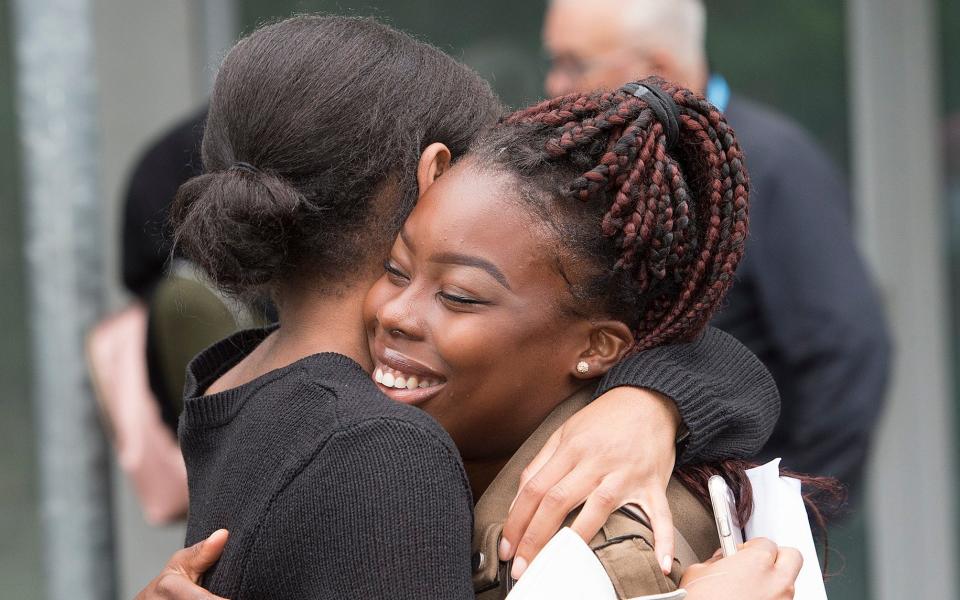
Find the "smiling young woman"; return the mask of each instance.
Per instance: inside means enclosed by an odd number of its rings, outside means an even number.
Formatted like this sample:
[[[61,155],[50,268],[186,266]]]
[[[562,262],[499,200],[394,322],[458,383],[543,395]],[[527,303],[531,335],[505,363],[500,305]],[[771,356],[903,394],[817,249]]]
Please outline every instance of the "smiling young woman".
[[[405,223],[384,266],[384,274],[367,295],[364,312],[379,388],[393,399],[418,406],[437,419],[454,440],[464,460],[477,505],[474,546],[482,554],[502,530],[510,500],[519,492],[519,468],[589,397],[600,378],[631,352],[697,338],[722,299],[742,254],[747,231],[748,178],[737,141],[718,110],[692,92],[652,78],[615,91],[565,96],[510,116],[428,189]],[[633,526],[620,514],[609,515],[601,533],[586,535],[622,598],[675,590],[688,566],[709,559],[719,545],[704,484],[712,473],[727,476],[741,498],[742,519],[750,513],[749,488],[740,462],[681,468],[666,494],[678,517],[676,564],[662,565],[653,548],[653,532],[646,521]],[[526,565],[519,559],[475,573],[474,586],[482,598],[503,598]],[[425,388],[408,389],[410,380],[430,382]]]
[[[477,261],[478,253],[459,250],[433,257],[458,275],[429,308],[463,315],[434,331],[444,351],[426,356],[386,342],[370,351],[364,329],[363,303],[405,218],[422,195],[501,113],[496,99],[477,74],[435,49],[368,19],[302,16],[263,27],[239,42],[225,59],[214,86],[203,144],[204,174],[181,187],[172,214],[178,249],[202,266],[220,288],[237,296],[270,293],[279,311],[279,326],[238,333],[198,355],[190,365],[180,437],[190,484],[189,544],[225,527],[231,534],[221,557],[203,578],[212,590],[232,598],[471,597],[471,490],[459,455],[487,464],[488,477],[537,418],[514,416],[505,404],[492,414],[467,402],[480,394],[513,392],[515,405],[541,380],[550,395],[557,391],[553,376],[562,336],[555,326],[558,306],[525,301],[515,265],[548,273],[549,264],[531,261],[538,249],[521,238],[498,240],[516,265]],[[768,372],[740,345],[714,331],[687,343],[659,346],[624,360],[598,391],[625,385],[588,403],[561,427],[562,438],[529,461],[529,478],[504,529],[499,552],[523,565],[549,540],[572,507],[586,503],[575,527],[589,538],[623,502],[640,503],[652,519],[658,553],[671,566],[673,528],[665,493],[676,456],[676,432],[682,420],[691,434],[682,458],[749,455],[760,447],[775,422],[779,401]],[[479,344],[495,348],[492,331],[502,331],[517,343],[506,351],[526,363],[539,354],[545,367],[493,372],[469,363]],[[430,315],[399,312],[386,337],[413,336]],[[604,360],[583,357],[592,380],[614,356],[607,348]],[[462,449],[418,406],[428,407],[462,444]],[[467,319],[472,312],[498,318],[497,328]],[[535,391],[528,402],[545,410],[543,391]],[[505,329],[513,311],[529,320]],[[477,228],[462,220],[452,236]],[[558,484],[569,492],[558,504]],[[453,378],[454,369],[475,376]],[[189,595],[204,593],[188,584]]]

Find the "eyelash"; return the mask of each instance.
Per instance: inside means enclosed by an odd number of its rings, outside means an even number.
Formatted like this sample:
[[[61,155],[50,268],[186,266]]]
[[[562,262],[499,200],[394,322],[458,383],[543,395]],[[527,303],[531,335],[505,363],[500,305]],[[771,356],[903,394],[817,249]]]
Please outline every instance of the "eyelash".
[[[388,275],[391,275],[405,280],[409,279],[405,274],[391,264],[392,263],[388,260],[384,262],[383,268]]]
[[[436,295],[443,300],[456,304],[468,306],[477,306],[490,304],[489,302],[472,299],[454,295],[440,291]],[[384,262],[383,268],[388,275],[405,281],[409,281],[409,277],[397,268],[388,260]]]
[[[488,302],[480,301],[462,297],[453,295],[443,292],[438,292],[438,296],[445,300],[459,304],[468,305],[483,305],[488,304]]]

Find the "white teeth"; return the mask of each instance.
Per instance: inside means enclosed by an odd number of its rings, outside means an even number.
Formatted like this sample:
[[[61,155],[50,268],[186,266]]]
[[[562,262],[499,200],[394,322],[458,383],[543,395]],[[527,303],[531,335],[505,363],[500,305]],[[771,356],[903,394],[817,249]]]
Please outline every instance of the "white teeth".
[[[422,380],[416,376],[410,375],[406,375],[400,372],[385,366],[379,366],[374,371],[373,378],[376,382],[388,388],[413,390],[437,386],[440,382],[435,379],[424,378]]]

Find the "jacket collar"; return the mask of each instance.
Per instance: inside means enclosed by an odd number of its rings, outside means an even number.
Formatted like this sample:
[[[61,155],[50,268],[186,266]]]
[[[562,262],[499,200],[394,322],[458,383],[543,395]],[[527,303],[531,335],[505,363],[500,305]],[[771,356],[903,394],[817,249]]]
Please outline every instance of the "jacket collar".
[[[483,493],[475,507],[473,546],[473,585],[477,593],[497,586],[500,567],[498,556],[498,545],[506,516],[518,490],[522,472],[545,445],[552,434],[577,412],[588,405],[593,395],[593,388],[587,387],[573,394],[556,407],[514,454]]]

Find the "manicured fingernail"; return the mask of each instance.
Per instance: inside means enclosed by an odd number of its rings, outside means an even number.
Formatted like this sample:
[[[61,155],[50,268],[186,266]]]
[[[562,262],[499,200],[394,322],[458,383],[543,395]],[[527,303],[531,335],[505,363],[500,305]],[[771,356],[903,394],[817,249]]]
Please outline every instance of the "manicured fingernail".
[[[507,561],[510,557],[511,545],[509,541],[505,538],[501,538],[498,551],[500,561]]]
[[[513,566],[511,572],[511,577],[515,580],[519,579],[527,567],[526,561],[522,558],[517,557],[514,561]]]
[[[669,575],[672,569],[672,558],[668,555],[664,555],[661,560],[661,566],[665,574]]]

